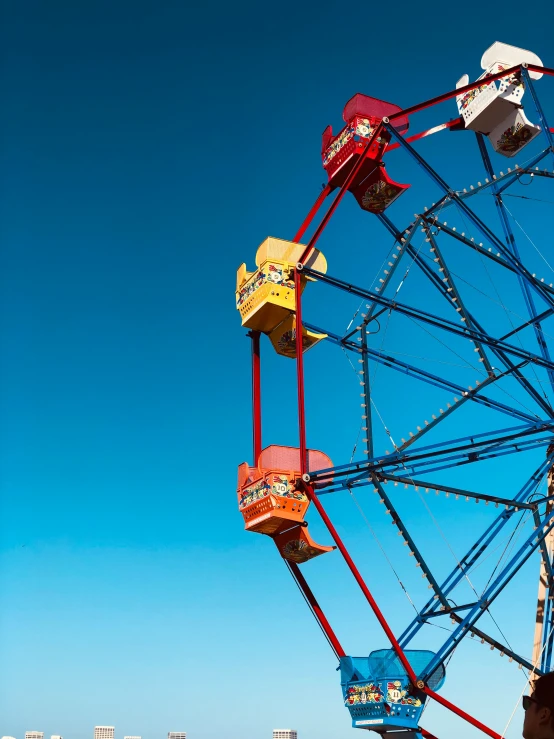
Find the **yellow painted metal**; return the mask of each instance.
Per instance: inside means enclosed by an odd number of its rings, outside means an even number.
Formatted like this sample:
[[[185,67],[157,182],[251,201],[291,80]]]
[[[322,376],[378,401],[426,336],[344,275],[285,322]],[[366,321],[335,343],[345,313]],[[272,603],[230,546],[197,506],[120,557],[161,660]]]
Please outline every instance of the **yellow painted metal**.
[[[269,236],[259,247],[256,254],[257,271],[248,272],[244,263],[237,270],[236,302],[242,320],[242,325],[247,328],[269,334],[294,313],[296,308],[294,281],[294,267],[305,249],[304,245],[275,238]],[[326,272],[327,264],[324,255],[314,248],[304,263],[308,266],[322,272]],[[307,281],[313,279],[301,276],[301,288],[303,291]]]
[[[296,358],[296,323],[294,315],[290,315],[270,333],[270,339],[273,346],[278,354],[291,358]],[[304,327],[302,329],[302,341],[303,353],[311,348],[322,339],[327,338],[327,334],[314,332]]]

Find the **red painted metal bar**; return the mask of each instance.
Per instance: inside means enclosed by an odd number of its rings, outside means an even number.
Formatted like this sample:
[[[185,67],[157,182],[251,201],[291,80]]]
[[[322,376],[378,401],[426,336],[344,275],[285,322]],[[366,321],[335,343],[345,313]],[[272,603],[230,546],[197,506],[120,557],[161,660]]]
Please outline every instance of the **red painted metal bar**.
[[[427,695],[465,720],[486,734],[494,739],[504,739],[501,735],[495,732],[485,725],[437,693],[425,686],[424,691]]]
[[[413,670],[381,611],[351,557],[329,517],[317,496],[310,485],[305,485],[305,489],[310,499],[314,504],[327,527],[330,533],[358,584],[386,634],[392,646],[413,684],[417,685],[417,677]]]
[[[321,627],[325,633],[338,657],[344,657],[346,655],[338,639],[330,625],[324,613],[296,563],[288,561],[289,567],[294,577],[310,605]]]
[[[391,122],[398,118],[418,112],[426,108],[430,107],[474,89],[483,85],[512,74],[520,70],[522,65],[518,65],[505,70],[446,93],[431,99],[405,109],[388,117]],[[554,72],[545,68],[536,68],[536,70],[545,71],[549,74]],[[535,69],[530,64],[528,69]]]
[[[261,400],[261,372],[260,349],[260,331],[251,331],[249,334],[252,344],[252,402],[253,424],[253,465],[257,465],[262,449],[262,423]]]
[[[309,484],[304,487],[310,499],[316,507],[347,564],[378,620],[403,666],[408,676],[415,686],[418,682],[417,677],[413,670],[381,611],[359,572],[318,497]],[[427,695],[494,739],[502,739],[501,736],[461,709],[426,686],[422,689]]]
[[[369,139],[361,155],[353,168],[341,187],[338,193],[307,245],[299,261],[302,262],[306,259],[329,221],[345,193],[364,163],[365,157],[374,139],[380,136],[382,130],[382,126],[380,123],[372,135]]]
[[[549,76],[554,76],[554,68],[541,67],[541,66],[529,64],[528,63],[527,68],[529,71],[533,71],[548,75]]]
[[[305,418],[304,379],[302,341],[302,311],[301,288],[301,278],[299,270],[295,268],[294,276],[296,303],[296,346],[297,380],[298,408],[299,440],[301,471],[302,476],[307,470],[307,452]],[[314,245],[326,226],[348,188],[363,165],[366,155],[375,139],[380,135],[383,127],[380,123],[368,141],[361,155],[350,172],[316,230],[309,241],[298,262],[303,263],[311,251]],[[320,199],[326,191],[321,192]]]
[[[302,475],[307,472],[307,452],[305,418],[304,379],[302,338],[302,307],[301,284],[301,275],[298,269],[295,269],[294,275],[295,287],[296,309],[295,327],[296,335],[296,353],[297,375],[298,418],[299,432],[300,463]]]
[[[435,126],[420,133],[412,136],[404,140],[408,142],[412,142],[423,138],[451,127],[455,125],[460,124],[462,120],[461,118],[458,118],[439,125]],[[387,147],[387,153],[400,147],[400,143],[396,143]]]
[[[298,242],[301,240],[305,232],[325,199],[331,192],[329,185],[326,185],[316,200],[301,226],[294,237],[293,241]]]

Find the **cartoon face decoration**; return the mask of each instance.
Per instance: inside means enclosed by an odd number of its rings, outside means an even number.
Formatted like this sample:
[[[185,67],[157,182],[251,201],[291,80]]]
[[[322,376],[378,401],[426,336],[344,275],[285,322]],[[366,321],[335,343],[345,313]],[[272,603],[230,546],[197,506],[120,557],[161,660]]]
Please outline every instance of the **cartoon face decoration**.
[[[373,130],[370,124],[369,119],[365,118],[358,121],[356,128],[356,134],[364,137],[368,137]]]
[[[362,704],[365,704],[367,701],[367,694],[365,690],[364,689],[361,693],[360,699]]]
[[[281,268],[273,264],[269,264],[268,275],[268,280],[276,284],[280,284],[283,279],[283,273]]]
[[[277,495],[282,496],[288,497],[289,485],[288,478],[279,476],[274,476],[272,484],[272,492]]]
[[[398,679],[397,681],[387,683],[387,702],[396,703],[400,702],[405,695],[407,690],[401,690],[401,683]]]

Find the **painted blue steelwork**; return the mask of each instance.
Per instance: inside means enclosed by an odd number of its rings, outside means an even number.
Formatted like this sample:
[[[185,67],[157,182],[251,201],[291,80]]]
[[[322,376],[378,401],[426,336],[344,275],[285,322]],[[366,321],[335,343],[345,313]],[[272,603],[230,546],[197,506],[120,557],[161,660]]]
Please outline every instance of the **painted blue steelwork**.
[[[414,477],[419,474],[429,474],[470,464],[522,452],[535,450],[551,445],[553,440],[553,434],[551,430],[547,435],[541,438],[502,444],[491,451],[474,452],[470,451],[457,454],[453,454],[438,462],[428,458],[416,463],[408,460],[392,461],[381,460],[374,464],[359,463],[361,468],[357,470],[351,469],[335,472],[331,470],[325,472],[320,470],[310,474],[310,479],[314,474],[318,495],[328,494],[345,489],[368,485],[368,475],[373,472],[378,473],[392,473],[391,471],[401,470],[404,474]],[[328,484],[331,477],[337,478],[332,484]],[[339,477],[348,478],[343,481]]]
[[[367,347],[367,335],[364,327],[362,327],[361,332],[362,362],[362,382],[365,411],[365,419],[366,423],[363,429],[366,434],[365,440],[366,448],[366,452],[371,459],[374,455],[372,425],[371,390]]]
[[[385,491],[383,486],[376,475],[371,475],[371,480],[380,497],[386,508],[387,513],[391,516],[393,523],[398,529],[409,548],[410,552],[415,558],[422,571],[422,575],[425,576],[429,584],[438,599],[446,608],[448,601],[441,591],[440,587],[399,515],[390,498]]]
[[[439,187],[444,193],[449,195],[452,201],[456,203],[461,211],[466,215],[489,242],[495,246],[529,283],[532,288],[552,307],[554,302],[550,295],[543,289],[543,285],[535,280],[522,263],[513,256],[498,237],[483,222],[459,196],[418,153],[389,123],[385,121],[384,126],[396,140],[415,160]]]
[[[538,416],[533,416],[523,411],[511,407],[487,397],[476,394],[477,388],[475,392],[469,392],[463,387],[445,378],[440,377],[391,356],[367,347],[365,350],[372,359],[377,362],[422,381],[479,403],[514,417],[534,423],[538,420]],[[326,333],[329,341],[356,353],[363,353],[362,347],[328,330],[324,329],[306,321],[304,325],[311,330],[322,333]]]
[[[545,538],[549,531],[554,528],[554,509],[543,517],[542,524],[542,530],[533,531],[516,553],[493,581],[485,590],[481,596],[478,603],[471,609],[437,652],[425,669],[424,678],[432,674],[435,669],[444,662],[455,648],[471,626],[480,618],[490,605],[503,590],[511,579],[524,564],[538,547],[541,540]]]
[[[466,200],[490,188],[494,182],[497,185],[499,192],[503,192],[517,181],[520,176],[525,174],[539,176],[554,177],[554,173],[548,171],[540,172],[535,171],[532,169],[550,153],[550,147],[547,147],[527,163],[524,167],[519,167],[516,163],[514,171],[508,168],[507,173],[502,173],[498,175],[493,174],[491,180],[487,180],[483,183],[472,186],[470,190],[457,191],[458,198]],[[443,196],[440,200],[433,204],[423,215],[433,214],[439,207],[442,211],[448,208],[455,202],[448,196]]]
[[[397,242],[398,242],[397,253],[392,252],[391,256],[392,262],[388,261],[389,268],[381,286],[375,290],[382,293],[391,281],[400,263],[405,251],[410,245],[420,223],[420,218],[416,219],[406,232],[405,236],[398,235]],[[364,321],[365,326],[370,321],[378,304],[374,303],[370,306]]]
[[[310,472],[310,481],[320,483],[333,479],[335,485],[342,486],[339,478],[356,473],[363,476],[375,472],[385,472],[390,469],[395,470],[401,468],[413,475],[416,470],[422,468],[435,458],[444,455],[450,455],[440,460],[442,467],[425,470],[428,472],[475,462],[546,445],[552,444],[554,431],[554,421],[540,421],[534,427],[522,426],[502,430],[511,432],[500,436],[492,437],[500,431],[491,431],[463,437],[408,451],[397,451],[372,458],[365,462],[355,462],[326,469]],[[545,433],[543,438],[522,440],[524,436]],[[357,478],[350,478],[350,483]],[[444,464],[445,460],[451,464]]]
[[[533,296],[528,285],[520,274],[518,276],[518,281],[523,294],[528,311],[530,315],[534,320],[532,324],[541,354],[545,359],[551,361],[550,354],[544,336],[541,325],[537,320],[537,312]],[[508,247],[517,259],[521,262],[521,258],[517,244],[502,197],[498,192],[497,183],[493,183],[492,188],[495,202],[505,236]],[[489,176],[493,177],[493,170],[484,139],[483,134],[477,133],[476,136],[479,149],[485,168]],[[554,390],[554,371],[548,368],[547,372],[552,389]]]
[[[511,506],[517,505],[520,508],[535,511],[538,505],[538,502],[524,503],[515,500],[486,494],[442,484],[434,483],[426,480],[422,480],[384,473],[380,473],[380,477],[386,481],[390,481],[396,484],[413,485],[428,490],[435,490],[440,492],[444,492],[447,496],[451,495],[476,499],[495,503],[496,507],[501,504]]]
[[[530,92],[538,114],[539,115],[542,131],[548,143],[550,149],[554,154],[554,140],[547,121],[545,114],[530,77],[526,64],[522,65],[521,74],[525,87]]]
[[[554,369],[554,362],[548,361],[542,357],[531,352],[526,351],[516,346],[492,337],[482,331],[459,326],[453,322],[399,302],[385,297],[379,294],[369,291],[326,274],[304,267],[303,273],[340,289],[368,300],[372,300],[382,305],[393,309],[412,318],[445,330],[456,335],[479,341],[494,349],[498,348],[521,359],[525,359],[545,368]],[[550,415],[554,413],[550,407]]]
[[[548,155],[551,148],[547,148],[534,158],[526,167],[527,172],[533,176],[554,177],[554,173],[547,171],[549,170],[537,171],[529,171],[534,167]],[[500,194],[510,187],[515,181],[515,179],[519,179],[520,173],[514,178],[502,183],[498,189],[498,193]]]
[[[419,678],[434,677],[465,635],[477,636],[530,671],[534,665],[477,627],[476,623],[533,553],[540,549],[545,563],[548,589],[544,616],[543,649],[539,673],[550,669],[554,648],[554,570],[545,540],[554,527],[554,512],[544,498],[537,498],[536,490],[554,463],[554,409],[540,387],[525,377],[534,366],[544,369],[554,391],[554,364],[541,323],[554,314],[554,288],[537,279],[524,266],[501,193],[525,176],[554,177],[553,172],[533,170],[553,149],[553,139],[526,68],[521,73],[536,105],[549,146],[523,167],[495,175],[482,135],[476,137],[488,178],[462,193],[453,189],[384,118],[384,128],[442,190],[442,198],[400,231],[384,212],[377,216],[396,242],[380,285],[369,290],[304,267],[304,274],[368,301],[367,311],[344,337],[307,322],[305,327],[327,335],[329,341],[358,355],[362,370],[358,373],[363,397],[366,460],[310,472],[309,480],[318,496],[371,485],[431,588],[433,594],[398,640],[404,650],[427,623],[445,615],[457,625],[437,652],[430,655],[422,669],[414,669]],[[503,508],[442,583],[436,580],[389,495],[391,483],[431,490]],[[382,313],[392,311],[472,342],[487,375],[476,388],[467,388],[370,347],[368,324]],[[462,292],[438,244],[441,231],[516,275],[530,317],[501,337],[492,336],[464,302]],[[458,396],[429,423],[398,445],[391,440],[395,451],[379,455],[374,446],[369,361],[380,364]],[[406,736],[421,739],[417,721],[424,706],[396,698],[413,690],[401,665],[377,671],[370,658],[345,658],[341,660],[343,695],[355,727],[373,729],[383,733],[404,730]],[[512,499],[424,481],[422,475],[539,448],[549,447],[545,459]],[[482,560],[492,542],[508,527],[519,526],[524,511],[536,526],[513,556],[492,576],[483,593],[475,592],[474,602],[457,605],[452,599],[455,589]],[[461,318],[464,325],[384,296],[404,256],[410,257]],[[516,419],[517,425],[422,445],[422,437],[471,400]],[[519,410],[484,395],[482,391],[507,377],[513,377],[538,407],[536,413]],[[503,240],[468,206],[469,198],[486,191],[494,197],[503,232]],[[487,242],[486,247],[438,220],[439,212],[453,204]],[[522,346],[520,333],[528,326],[533,331],[540,351],[535,353]],[[412,246],[413,238],[421,226],[433,257]],[[391,664],[396,658],[390,650],[384,650],[383,664]],[[490,362],[493,356],[503,364],[496,370]],[[537,295],[545,305],[536,302]]]
[[[443,258],[437,243],[433,235],[426,225],[424,225],[428,240],[432,245],[432,250],[437,256],[435,261],[439,260],[446,278],[442,279],[432,271],[422,258],[419,251],[414,250],[412,246],[408,246],[408,252],[426,275],[455,309],[460,312],[469,328],[476,328],[482,333],[486,333],[474,317],[466,308]],[[492,345],[491,349],[497,358],[505,364],[519,383],[547,414],[554,418],[554,413],[549,405],[519,370],[498,347]],[[493,371],[480,341],[475,340],[474,343],[487,370],[490,376]],[[398,232],[392,223],[386,216],[382,216],[382,221],[398,240]],[[551,361],[548,350],[541,347],[541,353],[543,357]],[[542,337],[542,331],[538,330]]]
[[[441,590],[447,597],[478,561],[487,548],[501,532],[517,511],[515,507],[503,510],[488,527],[456,565],[441,585]],[[546,474],[554,461],[554,453],[551,453],[535,471],[525,483],[515,497],[516,501],[524,502],[530,496]],[[421,614],[430,610],[435,610],[436,606],[434,599],[430,599],[419,613],[399,638],[399,642],[402,647],[407,646],[424,624]]]

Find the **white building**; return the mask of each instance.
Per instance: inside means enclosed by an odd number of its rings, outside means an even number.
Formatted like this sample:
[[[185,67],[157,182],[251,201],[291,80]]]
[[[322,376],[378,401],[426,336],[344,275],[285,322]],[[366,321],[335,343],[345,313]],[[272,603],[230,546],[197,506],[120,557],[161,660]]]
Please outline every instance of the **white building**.
[[[297,739],[297,730],[289,729],[273,729],[273,739]]]
[[[166,739],[186,739],[186,732],[168,732],[168,738]]]
[[[59,735],[51,735],[50,739],[63,739],[63,737]]]
[[[115,728],[112,726],[96,726],[94,729],[94,739],[114,739]]]
[[[124,739],[142,739],[142,737],[138,736],[125,736]]]
[[[25,732],[25,739],[44,739],[44,732],[32,731],[29,731]]]
[[[294,729],[273,729],[273,739],[298,739],[298,732]]]

